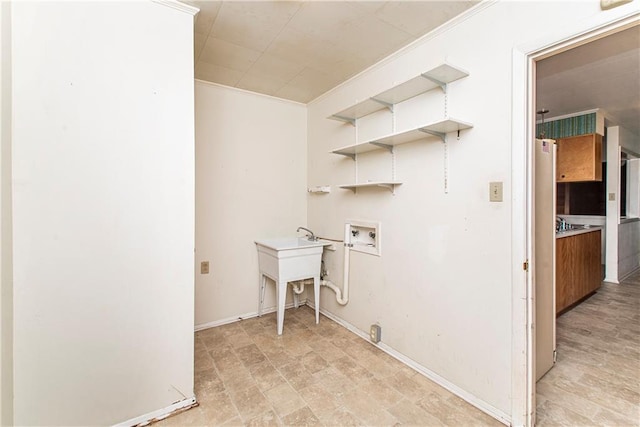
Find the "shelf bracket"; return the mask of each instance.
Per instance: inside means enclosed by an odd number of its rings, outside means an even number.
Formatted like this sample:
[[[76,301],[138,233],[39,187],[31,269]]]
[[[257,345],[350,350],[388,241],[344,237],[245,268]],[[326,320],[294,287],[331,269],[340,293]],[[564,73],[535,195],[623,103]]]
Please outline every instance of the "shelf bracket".
[[[350,158],[355,161],[356,159],[356,154],[352,153],[342,152],[339,152],[337,151],[333,153],[337,154],[342,155]]]
[[[440,132],[435,131],[423,128],[420,129],[420,131],[437,137],[441,139],[443,143],[446,142],[446,133]]]
[[[389,189],[394,196],[395,194],[395,184],[379,184],[379,186]]]
[[[370,145],[372,145],[386,149],[390,152],[393,153],[393,146],[391,145],[386,144],[377,142],[369,142]]]
[[[373,101],[378,103],[382,105],[388,109],[393,113],[394,111],[394,104],[389,103],[381,100],[374,97],[369,98]]]
[[[333,115],[330,117],[336,120],[351,124],[351,125],[355,127],[356,125],[356,119],[354,118],[346,117],[338,115]]]
[[[421,76],[426,79],[429,80],[437,85],[446,93],[447,85],[447,83],[443,82],[428,75],[423,73]]]

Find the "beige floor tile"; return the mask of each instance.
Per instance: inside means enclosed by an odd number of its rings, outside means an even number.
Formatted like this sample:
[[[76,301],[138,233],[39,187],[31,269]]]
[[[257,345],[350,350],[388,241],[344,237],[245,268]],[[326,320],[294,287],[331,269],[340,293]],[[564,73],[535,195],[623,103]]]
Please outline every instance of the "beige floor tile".
[[[321,371],[320,371],[313,375],[317,382],[329,393],[336,399],[342,399],[346,393],[355,388],[356,384],[334,367],[331,366]]]
[[[313,374],[322,370],[329,366],[328,362],[318,353],[314,351],[311,351],[302,356],[301,362],[307,371]]]
[[[538,407],[536,417],[536,426],[594,426],[593,421],[570,410],[547,400]]]
[[[377,379],[383,379],[392,375],[398,372],[398,363],[397,361],[390,363],[383,358],[376,355],[363,358],[358,360],[358,363],[361,365],[374,375]]]
[[[300,396],[297,391],[292,388],[289,384],[284,383],[265,392],[264,394],[275,410],[275,411],[281,418],[295,411],[307,406],[305,401]]]
[[[317,426],[321,425],[319,420],[307,406],[306,406],[284,417],[283,420],[284,424],[288,426]]]
[[[416,402],[424,396],[429,391],[422,388],[414,379],[403,372],[399,372],[392,376],[387,378],[389,385],[399,392],[407,399],[412,402]]]
[[[348,427],[363,426],[368,424],[360,420],[354,415],[347,410],[343,408],[339,408],[325,415],[321,415],[320,418],[321,423],[326,426],[333,426]]]
[[[352,381],[357,384],[365,381],[373,377],[373,374],[349,357],[346,357],[339,359],[332,362],[332,366],[334,367],[344,375]]]
[[[230,393],[231,399],[237,410],[240,416],[245,422],[254,418],[259,415],[270,411],[272,408],[265,397],[256,386],[248,388],[234,393]]]
[[[386,383],[388,382],[375,378],[360,383],[361,388],[373,399],[381,405],[382,407],[387,408],[396,404],[403,399],[403,395]]]
[[[299,390],[309,386],[316,382],[318,380],[306,370],[303,364],[295,360],[294,362],[279,368],[278,369],[281,374],[295,390]]]
[[[368,425],[374,426],[381,425],[394,425],[398,420],[372,399],[360,388],[355,388],[345,394],[341,401],[342,406],[359,419],[363,421]]]
[[[275,411],[269,411],[259,415],[249,420],[246,424],[246,426],[255,427],[271,427],[282,426],[283,424],[274,412]]]
[[[331,393],[329,393],[319,382],[308,387],[302,389],[298,392],[302,398],[314,414],[320,418],[324,416],[333,414],[340,405]]]
[[[206,399],[199,399],[200,407],[206,425],[219,425],[223,423],[239,416],[238,412],[227,392],[209,395]]]
[[[201,371],[196,375],[194,382],[194,390],[197,397],[199,397],[203,395],[220,393],[224,391],[225,389],[223,382],[218,375],[216,370],[212,368],[212,369]]]
[[[253,377],[259,389],[264,392],[282,384],[286,383],[286,381],[275,367],[268,362],[264,362],[257,365],[253,365],[250,370]]]
[[[450,406],[453,408],[450,414],[445,419],[445,424],[450,425],[462,425],[473,426],[502,427],[505,425],[494,418],[472,406],[459,397],[452,394],[446,399]],[[453,420],[450,422],[446,422],[446,420]]]
[[[346,353],[339,348],[335,346],[332,342],[326,339],[322,338],[308,344],[315,351],[322,355],[323,359],[329,362],[331,362],[346,356]]]
[[[389,408],[388,411],[398,420],[403,424],[430,426],[440,426],[444,425],[440,420],[417,405],[406,399],[403,399],[397,404]]]
[[[205,419],[203,413],[199,407],[195,407],[190,409],[176,414],[166,418],[160,422],[156,424],[166,427],[189,427],[202,426],[206,425]]]
[[[557,336],[558,362],[537,384],[537,416],[540,425],[575,425],[580,422],[589,425],[640,426],[640,307],[640,272],[618,285],[604,283],[597,293],[557,319]]]
[[[242,347],[236,349],[236,354],[243,364],[247,367],[265,362],[267,358],[257,346],[257,345],[252,343],[252,344]]]
[[[213,361],[209,354],[205,351],[201,351],[194,354],[194,371],[197,372],[206,371],[214,368]]]

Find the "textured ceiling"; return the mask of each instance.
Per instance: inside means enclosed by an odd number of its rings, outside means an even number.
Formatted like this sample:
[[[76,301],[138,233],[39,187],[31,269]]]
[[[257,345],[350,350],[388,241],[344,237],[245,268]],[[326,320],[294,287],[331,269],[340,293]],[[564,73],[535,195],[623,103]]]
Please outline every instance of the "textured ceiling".
[[[608,125],[619,125],[640,136],[640,26],[636,26],[540,61],[536,66],[537,80],[537,110],[544,108],[550,110],[546,117],[552,117],[599,108],[603,110],[609,121]]]
[[[476,4],[478,0],[466,1],[208,1],[183,1],[200,9],[195,25],[195,78],[304,103],[312,100]]]

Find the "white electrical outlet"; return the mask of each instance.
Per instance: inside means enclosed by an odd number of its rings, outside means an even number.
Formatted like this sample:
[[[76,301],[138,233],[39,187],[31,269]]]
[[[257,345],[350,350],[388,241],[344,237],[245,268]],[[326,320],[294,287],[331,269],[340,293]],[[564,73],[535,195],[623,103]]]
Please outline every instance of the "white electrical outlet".
[[[376,324],[372,324],[370,328],[370,340],[374,343],[379,343],[381,340],[381,327]]]

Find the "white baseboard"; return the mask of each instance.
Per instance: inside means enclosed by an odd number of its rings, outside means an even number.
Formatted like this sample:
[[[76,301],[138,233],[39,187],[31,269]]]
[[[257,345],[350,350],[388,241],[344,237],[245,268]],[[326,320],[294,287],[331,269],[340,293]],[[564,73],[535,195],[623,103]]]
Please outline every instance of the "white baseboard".
[[[369,339],[369,334],[357,328],[344,320],[321,308],[320,311],[323,315],[334,321],[378,348],[419,373],[467,402],[505,425],[511,425],[511,417],[507,414],[484,401],[469,393],[430,370],[392,348],[381,342],[377,344],[372,343]],[[314,306],[309,300],[306,305]]]
[[[175,413],[184,411],[198,405],[195,396],[176,402],[169,406],[131,419],[117,424],[114,427],[142,427],[166,418]]]
[[[206,329],[232,323],[246,319],[258,317],[257,311],[247,313],[236,316],[196,325],[194,329],[197,332]],[[263,314],[267,314],[272,313],[276,311],[276,307],[274,306],[263,309]],[[307,300],[299,300],[299,306],[307,305]],[[294,303],[286,304],[285,309],[294,308]]]
[[[640,267],[636,267],[635,269],[626,274],[621,278],[620,277],[620,282],[622,282],[640,270]]]

